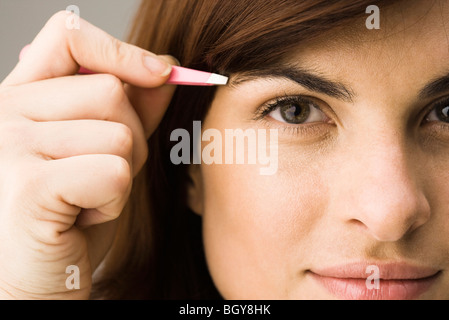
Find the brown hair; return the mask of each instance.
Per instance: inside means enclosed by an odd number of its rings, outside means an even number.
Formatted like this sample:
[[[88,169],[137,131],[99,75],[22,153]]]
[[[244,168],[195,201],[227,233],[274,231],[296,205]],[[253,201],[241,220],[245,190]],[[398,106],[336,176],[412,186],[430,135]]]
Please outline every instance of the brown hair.
[[[149,158],[145,167],[135,180],[130,200],[121,217],[120,228],[99,282],[94,285],[92,297],[119,299],[212,299],[220,297],[208,273],[203,250],[201,224],[201,219],[190,210],[186,203],[186,186],[190,182],[186,165],[172,165],[169,155],[174,142],[170,142],[170,133],[177,128],[183,128],[191,132],[193,120],[203,120],[214,97],[215,88],[179,86],[160,125],[149,140]],[[364,24],[367,17],[365,10],[368,5],[381,3],[372,0],[146,0],[141,3],[131,33],[130,42],[156,53],[173,55],[186,67],[229,75],[276,65],[302,42],[313,39],[346,24],[351,20],[358,19]]]

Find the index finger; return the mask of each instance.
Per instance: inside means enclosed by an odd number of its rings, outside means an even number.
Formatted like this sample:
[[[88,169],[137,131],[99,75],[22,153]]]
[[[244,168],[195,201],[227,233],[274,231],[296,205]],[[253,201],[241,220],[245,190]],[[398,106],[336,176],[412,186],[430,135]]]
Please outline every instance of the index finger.
[[[67,29],[66,22],[69,17],[67,11],[61,11],[54,15],[34,39],[26,55],[19,62],[14,69],[1,84],[4,85],[15,85],[52,78],[76,74],[79,69],[80,65],[95,72],[112,74],[127,83],[142,87],[158,87],[166,82],[171,71],[171,65],[156,55],[138,47],[121,41],[115,38],[84,20],[80,18],[79,29]]]

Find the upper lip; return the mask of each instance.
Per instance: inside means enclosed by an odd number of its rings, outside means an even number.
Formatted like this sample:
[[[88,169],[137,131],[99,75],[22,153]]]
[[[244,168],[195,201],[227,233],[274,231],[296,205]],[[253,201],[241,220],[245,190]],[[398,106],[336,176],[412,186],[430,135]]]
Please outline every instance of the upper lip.
[[[321,268],[316,268],[309,270],[313,273],[323,277],[327,277],[347,279],[367,279],[373,272],[374,268],[367,268],[373,266],[377,267],[379,271],[379,279],[384,280],[417,280],[431,277],[437,274],[440,270],[430,267],[413,265],[408,263],[402,262],[383,263],[375,262],[357,262],[352,263]]]

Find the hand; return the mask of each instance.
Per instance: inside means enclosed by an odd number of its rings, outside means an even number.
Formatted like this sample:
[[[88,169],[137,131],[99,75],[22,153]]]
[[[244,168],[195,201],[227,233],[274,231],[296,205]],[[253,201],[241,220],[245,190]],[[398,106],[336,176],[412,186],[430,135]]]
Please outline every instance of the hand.
[[[0,297],[26,299],[81,299],[89,297],[92,280],[92,272],[101,261],[109,248],[114,235],[116,222],[129,196],[133,178],[143,166],[147,156],[147,139],[157,127],[174,92],[174,86],[164,85],[176,60],[167,56],[158,56],[137,47],[121,42],[81,19],[79,30],[69,30],[64,26],[68,15],[63,11],[53,16],[34,40],[25,56],[0,86]],[[80,289],[71,289],[66,287],[66,268],[74,264],[80,271]],[[75,75],[81,65],[100,74],[81,76]]]

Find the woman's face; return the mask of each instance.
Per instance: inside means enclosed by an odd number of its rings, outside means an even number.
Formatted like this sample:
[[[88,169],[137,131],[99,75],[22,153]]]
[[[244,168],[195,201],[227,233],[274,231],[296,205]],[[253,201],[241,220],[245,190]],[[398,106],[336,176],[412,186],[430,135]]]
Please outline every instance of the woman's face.
[[[261,131],[267,131],[267,151],[277,152],[277,171],[270,175],[261,174],[261,168],[268,167],[259,160],[254,164],[235,164],[236,146],[233,164],[202,164],[197,172],[201,184],[192,193],[200,204],[196,211],[203,216],[205,250],[210,272],[219,291],[226,299],[404,298],[449,299],[449,107],[449,5],[444,1],[423,1],[380,9],[380,30],[367,30],[364,18],[358,20],[348,29],[332,33],[319,40],[301,45],[286,62],[288,77],[279,76],[283,68],[276,68],[276,76],[262,75],[250,78],[238,73],[230,77],[230,85],[219,88],[210,110],[202,126],[202,130],[216,129],[223,134],[223,160],[230,148],[225,148],[225,130],[251,129],[262,142]],[[274,133],[270,144],[270,129],[278,130],[277,145]],[[203,149],[211,142],[203,141]]]

